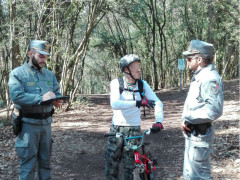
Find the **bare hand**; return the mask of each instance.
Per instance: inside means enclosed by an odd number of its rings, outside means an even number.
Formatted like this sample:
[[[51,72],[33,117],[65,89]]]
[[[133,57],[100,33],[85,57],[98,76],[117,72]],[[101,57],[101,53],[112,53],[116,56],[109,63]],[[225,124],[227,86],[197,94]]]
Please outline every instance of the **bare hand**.
[[[46,101],[50,99],[57,97],[56,96],[53,92],[49,91],[43,95],[42,100],[42,101]]]
[[[56,100],[51,103],[56,107],[58,107],[62,106],[63,102],[63,100]]]

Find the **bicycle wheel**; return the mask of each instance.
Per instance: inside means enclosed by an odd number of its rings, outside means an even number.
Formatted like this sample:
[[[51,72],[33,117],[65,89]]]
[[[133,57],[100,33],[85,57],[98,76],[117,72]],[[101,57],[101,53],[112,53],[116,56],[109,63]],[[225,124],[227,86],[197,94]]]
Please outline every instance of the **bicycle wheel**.
[[[133,174],[133,180],[147,180],[147,176],[146,176],[145,172],[141,172],[141,169],[138,167],[134,169]]]
[[[149,174],[145,175],[148,177],[145,179],[150,180],[155,180],[155,173],[154,172],[156,171],[152,171],[152,168],[150,164],[148,162],[147,167]],[[147,155],[147,156],[150,160],[152,157],[150,152],[148,152]],[[153,162],[156,166],[157,162],[154,160],[153,161]]]
[[[147,180],[155,180],[155,176],[153,172],[149,173],[147,176]]]
[[[133,172],[133,180],[141,180],[140,173],[140,168],[136,167]]]
[[[148,176],[145,172],[140,174],[141,180],[148,180]]]
[[[149,172],[150,173],[146,174],[146,176],[147,178],[145,179],[150,180],[155,180],[155,171],[152,171],[150,163],[149,165],[148,163],[147,168]]]

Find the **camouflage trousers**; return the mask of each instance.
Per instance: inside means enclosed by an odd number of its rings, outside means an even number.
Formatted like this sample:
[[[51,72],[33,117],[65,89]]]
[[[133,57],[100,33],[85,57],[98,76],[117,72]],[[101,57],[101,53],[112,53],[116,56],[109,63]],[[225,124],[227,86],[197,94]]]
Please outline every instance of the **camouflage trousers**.
[[[124,174],[121,180],[123,179],[126,180],[132,180],[133,178],[133,171],[135,167],[134,158],[134,154],[133,150],[130,150],[124,143],[123,138],[109,137],[108,141],[107,148],[105,155],[105,170],[106,180],[119,180],[119,164],[123,159],[123,164]],[[117,132],[121,133],[126,137],[132,136],[136,136],[140,134],[140,126],[118,126],[112,125],[110,129],[111,134],[112,133],[117,133]],[[132,144],[137,144],[138,139],[132,139],[128,141],[128,143],[131,147]]]

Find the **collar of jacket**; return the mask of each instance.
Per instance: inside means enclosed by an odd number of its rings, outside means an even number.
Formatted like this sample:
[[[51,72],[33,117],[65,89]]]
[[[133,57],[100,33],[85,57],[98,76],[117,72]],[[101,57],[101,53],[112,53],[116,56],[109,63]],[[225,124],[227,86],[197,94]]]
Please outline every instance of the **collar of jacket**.
[[[43,69],[44,67],[39,70],[35,69],[34,67],[29,65],[28,63],[28,59],[26,62],[25,60],[24,66],[30,70],[32,72],[39,72],[43,73]]]
[[[209,64],[208,66],[202,68],[194,73],[195,77],[195,80],[198,81],[201,77],[202,74],[204,74],[209,71],[215,70],[215,69],[213,64]]]

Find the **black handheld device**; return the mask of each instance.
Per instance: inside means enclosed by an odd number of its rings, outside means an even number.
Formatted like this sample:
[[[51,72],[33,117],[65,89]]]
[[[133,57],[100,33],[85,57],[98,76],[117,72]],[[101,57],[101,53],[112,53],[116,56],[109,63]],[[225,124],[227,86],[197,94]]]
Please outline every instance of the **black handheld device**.
[[[68,95],[64,96],[61,96],[53,98],[50,99],[45,101],[41,102],[41,105],[46,105],[50,104],[54,101],[59,100],[63,100],[64,101],[69,100],[70,96]]]

